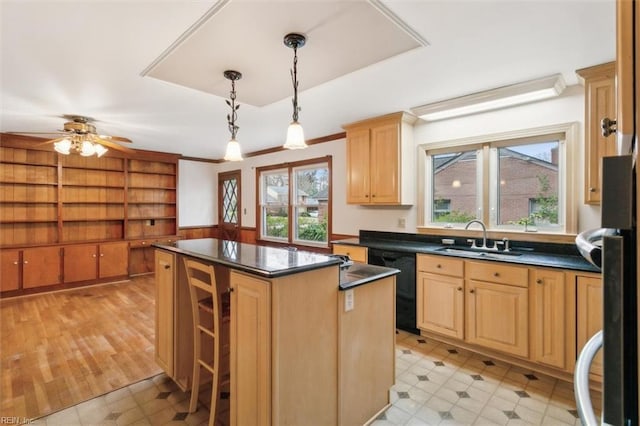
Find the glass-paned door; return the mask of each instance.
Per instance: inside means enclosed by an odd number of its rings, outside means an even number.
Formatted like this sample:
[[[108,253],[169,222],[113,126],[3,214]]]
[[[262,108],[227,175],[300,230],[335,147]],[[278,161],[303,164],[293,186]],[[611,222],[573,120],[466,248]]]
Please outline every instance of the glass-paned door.
[[[241,174],[240,170],[218,173],[218,226],[221,239],[236,241],[240,241],[241,216],[240,212],[241,206]]]

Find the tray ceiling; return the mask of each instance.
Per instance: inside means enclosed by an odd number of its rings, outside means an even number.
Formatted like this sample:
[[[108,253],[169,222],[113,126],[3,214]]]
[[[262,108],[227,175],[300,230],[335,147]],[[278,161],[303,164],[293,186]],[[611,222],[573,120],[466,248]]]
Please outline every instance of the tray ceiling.
[[[428,44],[378,1],[359,0],[318,2],[314,1],[274,2],[233,0],[222,0],[216,4],[144,70],[143,75],[223,97],[229,97],[230,84],[223,76],[223,71],[229,69],[240,71],[244,76],[237,84],[238,101],[256,106],[264,106],[291,96],[292,86],[289,70],[292,65],[293,51],[282,43],[284,35],[291,32],[303,33],[307,38],[307,44],[298,50],[299,90],[305,90],[400,54]]]

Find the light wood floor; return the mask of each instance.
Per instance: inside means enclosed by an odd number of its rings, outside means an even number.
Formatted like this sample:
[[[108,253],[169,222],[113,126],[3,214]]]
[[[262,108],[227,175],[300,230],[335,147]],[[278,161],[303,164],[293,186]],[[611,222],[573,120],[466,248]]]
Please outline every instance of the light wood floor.
[[[127,281],[60,292],[0,300],[0,416],[38,417],[78,403],[162,372],[154,360],[154,275],[147,275]]]

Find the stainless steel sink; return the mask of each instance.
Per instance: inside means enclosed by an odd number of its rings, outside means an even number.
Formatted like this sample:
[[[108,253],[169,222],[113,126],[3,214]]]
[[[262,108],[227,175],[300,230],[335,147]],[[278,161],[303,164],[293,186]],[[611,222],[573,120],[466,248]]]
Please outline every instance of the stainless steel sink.
[[[436,250],[437,251],[474,257],[481,258],[506,259],[516,257],[521,255],[523,253],[510,252],[512,251],[506,252],[489,251],[481,249],[476,249],[461,247],[443,247]]]

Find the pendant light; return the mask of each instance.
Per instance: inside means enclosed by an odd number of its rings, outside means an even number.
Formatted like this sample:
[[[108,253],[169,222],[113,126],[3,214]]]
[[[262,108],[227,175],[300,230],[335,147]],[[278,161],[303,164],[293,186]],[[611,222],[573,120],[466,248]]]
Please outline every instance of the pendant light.
[[[298,105],[297,96],[298,83],[297,78],[297,48],[304,46],[306,39],[304,35],[297,33],[289,33],[284,38],[284,44],[288,47],[294,50],[293,68],[291,71],[294,93],[292,101],[293,103],[293,120],[288,127],[286,141],[283,147],[289,149],[303,149],[308,147],[305,141],[303,128],[298,121],[298,113],[300,109]]]
[[[235,81],[239,80],[242,76],[241,72],[230,70],[226,70],[223,74],[225,78],[231,81],[231,85],[230,100],[226,100],[227,105],[229,105],[231,109],[231,113],[227,115],[227,119],[230,133],[231,133],[231,138],[227,145],[224,160],[229,161],[241,161],[243,160],[239,143],[236,140],[236,135],[239,128],[235,123],[237,116],[237,111],[240,105],[235,104],[236,95],[235,88]]]

